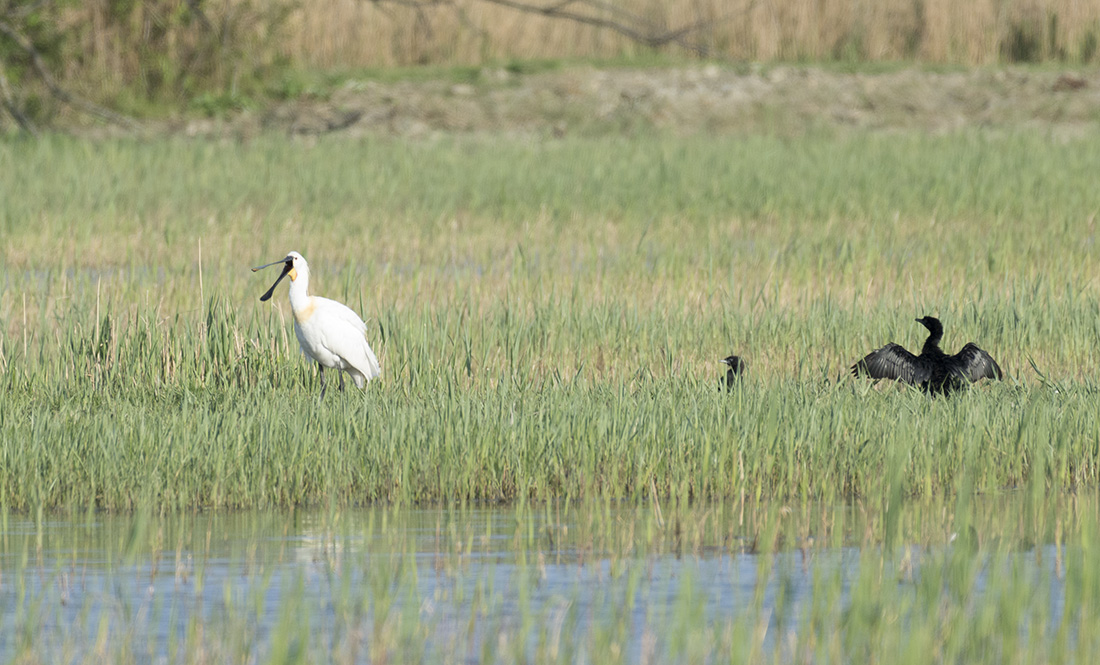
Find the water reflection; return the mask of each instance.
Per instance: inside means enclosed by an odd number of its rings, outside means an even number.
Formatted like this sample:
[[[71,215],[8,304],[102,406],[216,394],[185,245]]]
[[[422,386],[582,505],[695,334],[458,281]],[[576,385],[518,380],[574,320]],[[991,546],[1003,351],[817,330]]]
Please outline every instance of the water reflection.
[[[9,661],[30,650],[44,662],[81,660],[94,654],[128,655],[138,660],[193,660],[195,648],[227,659],[275,657],[283,647],[324,660],[355,662],[388,654],[402,659],[453,660],[577,660],[594,644],[630,662],[656,662],[676,654],[691,656],[695,631],[711,642],[705,648],[710,655],[743,639],[765,652],[779,651],[818,614],[842,616],[861,584],[900,588],[903,603],[922,594],[922,562],[936,561],[936,575],[961,575],[960,588],[982,591],[1003,563],[1049,591],[1050,622],[1062,621],[1062,551],[1052,545],[1023,549],[998,563],[974,549],[950,567],[957,546],[945,532],[942,542],[904,545],[885,557],[880,545],[842,538],[837,546],[823,547],[802,527],[745,526],[743,516],[689,512],[675,525],[662,524],[644,509],[603,507],[584,510],[367,510],[347,512],[214,514],[168,517],[94,515],[72,520],[5,520],[0,547],[0,660]],[[759,552],[764,537],[780,546],[774,554]],[[850,531],[858,533],[850,508],[842,507]]]

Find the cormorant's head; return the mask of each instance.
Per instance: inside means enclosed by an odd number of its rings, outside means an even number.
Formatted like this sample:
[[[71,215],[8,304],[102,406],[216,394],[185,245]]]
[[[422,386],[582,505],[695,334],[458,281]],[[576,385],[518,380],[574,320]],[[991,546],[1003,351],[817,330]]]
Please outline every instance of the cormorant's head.
[[[929,331],[930,335],[937,337],[942,336],[943,328],[939,319],[931,316],[926,316],[915,320],[925,326]]]
[[[735,355],[731,355],[719,361],[727,365],[736,372],[742,371],[744,366],[744,361],[739,357]]]

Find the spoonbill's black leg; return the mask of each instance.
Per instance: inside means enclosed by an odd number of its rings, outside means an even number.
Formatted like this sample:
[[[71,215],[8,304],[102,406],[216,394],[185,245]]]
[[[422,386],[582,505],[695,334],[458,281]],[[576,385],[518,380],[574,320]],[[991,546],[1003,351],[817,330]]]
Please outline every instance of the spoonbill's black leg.
[[[321,387],[320,398],[324,398],[325,393],[326,389],[326,383],[324,373],[324,369],[322,365],[318,364]]]
[[[342,393],[345,389],[345,373],[341,371],[339,374],[339,389]]]

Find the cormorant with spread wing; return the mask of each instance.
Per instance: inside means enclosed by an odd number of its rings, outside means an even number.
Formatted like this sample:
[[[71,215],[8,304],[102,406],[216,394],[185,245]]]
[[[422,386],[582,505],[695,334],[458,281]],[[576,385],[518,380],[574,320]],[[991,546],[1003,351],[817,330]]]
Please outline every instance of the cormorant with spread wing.
[[[945,394],[983,378],[1002,379],[1002,370],[990,355],[972,343],[967,343],[956,355],[948,355],[940,349],[939,344],[943,334],[942,324],[936,317],[927,316],[915,320],[930,330],[919,357],[914,355],[898,344],[892,343],[872,352],[852,366],[851,370],[854,376],[868,376],[875,379],[892,379],[918,386],[923,390],[932,394]]]

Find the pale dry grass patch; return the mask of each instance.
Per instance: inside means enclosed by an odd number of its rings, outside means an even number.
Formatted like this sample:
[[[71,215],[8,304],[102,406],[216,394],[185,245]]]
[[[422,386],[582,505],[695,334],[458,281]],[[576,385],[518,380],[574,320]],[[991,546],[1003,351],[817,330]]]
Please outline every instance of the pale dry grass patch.
[[[685,0],[657,3],[640,0],[621,0],[612,6],[640,17],[657,32],[710,19],[713,23],[689,36],[691,40],[705,45],[714,56],[742,60],[847,59],[870,60],[920,59],[936,63],[987,64],[1007,59],[1091,59],[1097,57],[1095,41],[1100,32],[1100,5],[1070,0],[1043,2],[1016,0],[1007,3],[889,0],[882,2],[843,0],[772,2]],[[643,52],[645,48],[610,30],[529,13],[474,0],[464,0],[416,10],[353,0],[316,2],[294,14],[283,50],[292,60],[316,67],[383,66],[431,63],[474,64],[509,58],[607,58]],[[591,16],[614,16],[612,10],[602,13],[582,3],[569,8]]]

